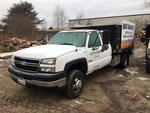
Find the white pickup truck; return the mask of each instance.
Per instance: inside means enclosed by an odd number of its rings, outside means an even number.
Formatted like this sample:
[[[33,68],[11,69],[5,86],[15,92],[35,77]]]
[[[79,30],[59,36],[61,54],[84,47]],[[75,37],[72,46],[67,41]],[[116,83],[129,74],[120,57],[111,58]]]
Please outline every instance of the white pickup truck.
[[[84,77],[92,72],[102,68],[102,67],[110,65],[114,66],[119,65],[123,68],[129,64],[129,55],[131,51],[129,47],[125,48],[126,47],[121,48],[121,44],[130,44],[126,42],[122,42],[123,39],[121,34],[119,35],[121,39],[115,38],[120,42],[114,46],[110,45],[115,42],[106,37],[108,37],[107,33],[103,33],[106,32],[101,30],[79,29],[71,29],[69,30],[62,31],[58,33],[49,41],[47,45],[40,46],[28,48],[15,52],[12,58],[12,64],[8,67],[8,71],[11,73],[10,76],[15,82],[24,86],[33,86],[31,85],[46,87],[64,87],[66,94],[69,98],[75,98],[80,95],[83,88],[84,82]],[[124,27],[124,29],[128,29],[128,25],[124,26],[120,27],[120,33],[123,31],[122,27]],[[134,35],[132,37],[135,35],[130,33],[130,35]]]

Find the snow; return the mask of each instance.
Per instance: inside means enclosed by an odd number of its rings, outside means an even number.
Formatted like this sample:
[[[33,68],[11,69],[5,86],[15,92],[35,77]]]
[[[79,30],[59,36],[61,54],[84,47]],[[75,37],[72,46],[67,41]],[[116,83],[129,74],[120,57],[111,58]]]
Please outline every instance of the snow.
[[[0,59],[0,62],[4,61],[4,59]]]
[[[147,80],[150,80],[150,78],[139,77],[135,77],[140,80],[145,80],[143,81]]]
[[[127,68],[124,70],[132,75],[138,74],[138,68],[136,67],[129,67],[131,68]]]
[[[10,52],[6,53],[0,53],[0,58],[5,59],[6,58],[10,58],[12,56],[13,52]]]
[[[86,102],[92,104],[96,104],[94,102],[90,101],[86,101]]]
[[[140,48],[135,50],[134,51],[134,57],[137,58],[141,58],[145,57],[145,50]]]
[[[73,101],[77,104],[82,104],[82,103],[78,101]]]
[[[149,99],[150,99],[150,96],[147,95],[146,98]]]
[[[119,77],[125,77],[121,74],[116,75]]]

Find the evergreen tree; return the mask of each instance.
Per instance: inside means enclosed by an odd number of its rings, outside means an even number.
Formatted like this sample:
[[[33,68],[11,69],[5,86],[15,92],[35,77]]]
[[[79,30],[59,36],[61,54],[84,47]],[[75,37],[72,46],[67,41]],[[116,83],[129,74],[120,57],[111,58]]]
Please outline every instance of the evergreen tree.
[[[38,13],[34,10],[34,8],[32,4],[27,2],[23,2],[21,1],[20,3],[14,4],[13,5],[8,11],[8,13],[2,21],[4,24],[4,28],[8,34],[13,35],[11,36],[21,37],[19,38],[24,37],[32,35],[36,30],[37,32],[37,25],[42,23],[43,20],[41,20],[37,17]]]

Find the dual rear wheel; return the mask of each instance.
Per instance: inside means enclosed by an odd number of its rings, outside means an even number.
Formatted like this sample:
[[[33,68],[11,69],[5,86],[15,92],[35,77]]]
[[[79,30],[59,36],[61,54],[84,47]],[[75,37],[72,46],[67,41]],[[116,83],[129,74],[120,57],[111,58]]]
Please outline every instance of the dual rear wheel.
[[[121,56],[121,58],[119,66],[122,68],[126,68],[129,64],[129,54],[127,53],[123,53]]]

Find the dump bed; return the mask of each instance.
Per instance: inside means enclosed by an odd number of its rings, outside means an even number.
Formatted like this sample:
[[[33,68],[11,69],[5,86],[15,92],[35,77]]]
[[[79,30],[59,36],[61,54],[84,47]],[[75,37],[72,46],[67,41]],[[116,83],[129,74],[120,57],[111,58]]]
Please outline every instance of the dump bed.
[[[129,22],[122,22],[122,25],[114,25],[98,26],[92,26],[76,27],[72,28],[75,29],[94,29],[102,31],[104,31],[103,42],[107,42],[105,41],[109,39],[109,41],[112,47],[113,51],[113,53],[120,53],[125,51],[129,51],[129,50],[133,49],[134,45],[133,41],[134,37],[134,33],[135,25]]]

